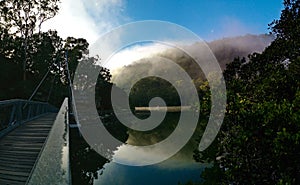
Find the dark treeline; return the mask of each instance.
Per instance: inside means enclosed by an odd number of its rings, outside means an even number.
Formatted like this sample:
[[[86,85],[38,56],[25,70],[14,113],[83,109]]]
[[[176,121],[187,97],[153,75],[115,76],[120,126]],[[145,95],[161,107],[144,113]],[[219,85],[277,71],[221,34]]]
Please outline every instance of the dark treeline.
[[[78,38],[68,37],[64,39],[59,36],[55,30],[51,30],[44,32],[41,31],[41,26],[45,21],[54,17],[58,11],[59,0],[43,0],[39,1],[23,0],[6,0],[0,2],[0,100],[17,99],[28,99],[32,94],[47,72],[49,71],[49,74],[35,95],[32,100],[48,102],[56,107],[60,107],[65,97],[70,97],[69,81],[66,64],[68,63],[71,79],[73,79],[75,70],[79,62],[83,62],[87,65],[96,67],[94,64],[99,61],[97,57],[90,57],[88,49],[89,44],[84,38]],[[94,178],[97,178],[97,172],[107,161],[91,148],[82,137],[78,137],[78,129],[70,129],[70,140],[71,173],[74,180],[73,184],[92,184]],[[97,90],[108,89],[100,92],[101,95],[108,92],[112,85],[109,81],[110,75],[108,69],[99,67],[99,77],[97,83]],[[106,107],[110,108],[109,103],[101,101]],[[110,129],[112,133],[115,129]],[[126,137],[125,134],[119,136]],[[121,138],[123,141],[127,138]],[[124,133],[119,130],[118,132]]]
[[[300,0],[285,0],[280,19],[272,22],[269,26],[272,35],[262,35],[258,37],[249,35],[241,37],[211,42],[209,44],[224,70],[224,77],[226,82],[227,94],[228,99],[225,118],[221,130],[213,144],[203,152],[195,151],[194,157],[196,161],[213,163],[213,168],[207,168],[200,176],[205,180],[202,184],[291,184],[300,184],[300,75]],[[139,100],[147,100],[151,97],[169,95],[166,100],[169,105],[177,101],[177,94],[173,93],[174,89],[171,85],[157,78],[147,78],[134,85],[130,102],[139,106],[147,106],[148,102]],[[209,84],[205,80],[198,68],[192,66],[193,61],[187,56],[170,50],[159,55],[169,58],[176,62],[189,73],[198,89],[199,96],[201,100],[201,118],[209,117],[210,98]],[[147,58],[125,67],[118,72],[125,77],[117,83],[124,84],[129,83],[141,73],[147,73],[149,69],[164,73],[164,69],[153,58]],[[146,88],[145,84],[156,88]]]
[[[69,96],[69,83],[66,65],[67,58],[68,56],[68,63],[71,79],[73,79],[75,70],[79,61],[83,61],[90,64],[94,64],[98,61],[98,57],[90,57],[88,54],[88,48],[89,44],[85,39],[69,37],[65,39],[60,38],[55,30],[51,30],[44,32],[41,31],[41,26],[46,20],[50,19],[56,15],[58,11],[59,0],[41,1],[17,1],[9,0],[0,2],[0,65],[0,100],[13,99],[28,99],[49,69],[50,72],[46,79],[33,98],[33,100],[42,101],[47,101],[56,106],[60,106],[64,98]],[[108,81],[105,77],[100,77],[99,80]],[[106,68],[101,71],[107,71]]]
[[[271,31],[275,38],[269,46],[260,53],[253,53],[244,59],[245,52],[242,47],[245,43],[231,42],[239,45],[230,49],[230,44],[215,50],[219,52],[216,56],[227,60],[236,57],[231,63],[227,64],[224,73],[227,90],[227,103],[225,119],[218,137],[210,147],[203,152],[195,151],[194,158],[200,162],[211,162],[214,166],[206,169],[200,176],[205,180],[202,184],[300,184],[300,51],[300,0],[284,0],[284,7],[280,19],[272,22],[269,26]],[[55,16],[58,11],[59,0],[41,1],[24,1],[6,0],[0,2],[0,100],[17,98],[28,99],[46,72],[50,69],[50,74],[34,98],[34,100],[47,101],[59,107],[65,96],[69,95],[68,83],[66,69],[66,51],[68,55],[68,62],[72,79],[78,62],[86,61],[88,65],[98,62],[98,57],[89,57],[88,52],[88,43],[85,39],[69,37],[65,39],[60,38],[55,31],[41,32],[42,23]],[[89,156],[96,156],[96,154],[87,144],[77,145],[73,143],[77,147],[76,152],[70,154],[72,159],[77,159],[75,164],[83,184],[92,184],[93,178],[97,178],[97,172],[107,160],[99,157],[92,165]],[[145,93],[138,94],[138,90],[145,90],[150,87],[159,87],[155,93],[164,93],[165,99],[171,103],[178,102],[175,90],[167,82],[154,78],[138,83],[131,93],[131,103],[141,106],[147,103],[138,101],[140,99],[148,100],[153,96]],[[110,90],[112,85],[109,81],[111,77],[108,69],[102,69],[99,76],[96,91],[97,108],[100,109],[99,103],[106,109],[111,109],[110,100]],[[195,76],[194,80],[201,99],[201,117],[209,116],[210,98],[209,85],[206,81]],[[253,42],[253,47],[258,42],[260,47],[268,42],[256,41],[248,36]],[[117,121],[108,116],[107,123]],[[114,127],[110,130],[120,135],[118,130]],[[184,69],[188,70],[189,66],[181,63]],[[130,81],[128,76],[124,75],[123,80]],[[127,136],[123,136],[119,139],[125,141]],[[166,85],[170,91],[164,92]],[[134,74],[144,71],[136,70]],[[214,42],[210,46],[214,50]],[[242,57],[231,56],[237,54]],[[99,102],[107,99],[108,102]],[[195,74],[190,70],[191,76]],[[225,63],[220,65],[224,67]],[[224,39],[224,43],[228,42]]]
[[[300,106],[300,26],[300,0],[285,0],[283,9],[280,19],[272,22],[269,26],[272,33],[276,38],[261,54],[255,53],[251,54],[248,59],[242,58],[237,58],[232,62],[227,65],[224,75],[226,81],[228,102],[224,122],[217,138],[211,146],[205,152],[195,152],[195,160],[200,161],[212,162],[214,166],[205,170],[201,175],[205,180],[204,184],[281,184],[300,184]]]
[[[181,105],[176,89],[168,82],[158,78],[153,77],[145,78],[134,85],[130,83],[144,74],[148,74],[152,71],[156,71],[156,73],[161,75],[166,73],[171,74],[176,81],[175,86],[179,88],[183,88],[183,82],[180,76],[182,75],[176,73],[171,66],[162,65],[160,56],[161,57],[169,59],[175,62],[183,68],[185,72],[189,75],[198,91],[199,94],[202,95],[202,88],[206,89],[208,86],[205,76],[198,64],[186,53],[176,48],[171,48],[156,54],[152,57],[141,59],[127,66],[125,66],[115,72],[115,75],[122,77],[120,78],[113,78],[114,83],[121,87],[126,87],[133,85],[130,94],[130,102],[132,107],[137,106],[148,106],[149,101],[154,97],[158,96],[163,98],[168,106],[176,106]],[[214,54],[220,65],[222,70],[224,70],[227,64],[231,62],[236,57],[247,57],[249,53],[258,52],[260,53],[269,45],[274,38],[273,34],[263,34],[261,35],[248,35],[223,39],[209,42],[207,44]],[[194,51],[198,43],[184,47],[188,51]],[[201,57],[203,53],[200,51],[195,55]]]

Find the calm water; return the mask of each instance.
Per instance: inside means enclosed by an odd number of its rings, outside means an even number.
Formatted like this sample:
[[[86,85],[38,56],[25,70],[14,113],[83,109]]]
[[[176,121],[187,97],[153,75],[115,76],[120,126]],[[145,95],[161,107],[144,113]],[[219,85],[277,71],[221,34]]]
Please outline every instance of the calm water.
[[[144,166],[138,166],[122,165],[128,163],[131,164],[133,159],[141,159],[143,154],[146,161],[149,158],[155,158],[165,153],[164,149],[155,152],[138,147],[136,149],[128,148],[128,144],[135,146],[148,146],[159,142],[169,137],[176,127],[180,114],[176,113],[168,113],[163,123],[156,128],[150,131],[142,132],[130,130],[122,131],[127,134],[126,144],[118,147],[114,152],[113,161],[107,161],[105,159],[89,148],[87,144],[79,140],[75,143],[73,143],[73,151],[71,151],[73,158],[73,169],[72,174],[73,180],[73,184],[85,184],[108,185],[170,185],[176,185],[179,183],[184,184],[190,181],[197,182],[201,181],[200,175],[205,166],[204,164],[196,163],[193,158],[193,151],[197,148],[199,136],[196,132],[185,146],[178,152],[170,158],[156,164]],[[79,133],[73,131],[73,137]],[[120,129],[116,133],[120,135]],[[109,127],[114,131],[116,128]],[[176,141],[173,146],[176,148]],[[146,116],[148,115],[140,115],[140,117]],[[117,161],[124,164],[113,162]],[[172,146],[165,146],[167,148]]]
[[[127,166],[115,163],[111,162],[113,163],[108,163],[104,165],[104,169],[100,170],[102,174],[99,178],[94,180],[94,184],[105,185],[155,185],[167,185],[172,184],[176,185],[178,182],[185,183],[191,180],[195,182],[200,181],[200,178],[199,178],[201,171],[204,167],[199,164],[191,163],[182,164],[177,167],[176,163],[172,164],[168,164],[162,163],[154,165],[139,167]]]

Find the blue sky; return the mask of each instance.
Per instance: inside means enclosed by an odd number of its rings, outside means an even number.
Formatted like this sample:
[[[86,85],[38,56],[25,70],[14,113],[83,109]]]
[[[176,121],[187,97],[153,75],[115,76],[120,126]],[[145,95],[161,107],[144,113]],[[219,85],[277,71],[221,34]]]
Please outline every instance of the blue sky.
[[[232,36],[249,33],[256,34],[263,33],[267,33],[268,23],[272,22],[273,19],[278,19],[280,16],[280,11],[283,7],[281,1],[277,0],[276,1],[272,0],[192,0],[188,1],[178,0],[163,0],[159,1],[155,0],[131,0],[126,3],[126,11],[128,16],[133,20],[137,20],[152,19],[169,21],[183,26],[191,30],[196,33],[201,37],[206,40],[216,39],[228,36]]]
[[[273,20],[279,18],[281,9],[283,8],[281,0],[185,0],[187,1],[179,0],[63,0],[61,4],[61,8],[59,13],[56,17],[45,24],[44,29],[56,29],[62,37],[70,36],[87,38],[89,42],[92,42],[102,34],[112,29],[117,26],[134,21],[147,20],[163,20],[178,24],[187,28],[194,32],[203,39],[208,41],[221,38],[247,34],[247,33],[254,34],[268,33],[268,24]]]

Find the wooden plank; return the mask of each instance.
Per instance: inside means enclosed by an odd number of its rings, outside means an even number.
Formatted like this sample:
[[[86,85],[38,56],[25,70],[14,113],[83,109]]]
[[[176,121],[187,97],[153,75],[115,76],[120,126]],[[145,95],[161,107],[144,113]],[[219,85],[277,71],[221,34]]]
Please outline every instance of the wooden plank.
[[[26,140],[19,140],[12,138],[10,140],[2,141],[0,139],[0,143],[21,143],[19,144],[23,143],[24,144],[32,142],[33,143],[42,143],[45,141],[43,140],[33,140],[35,139],[28,140],[30,139]]]
[[[31,165],[22,165],[11,163],[3,163],[5,164],[0,164],[0,169],[4,170],[5,169],[14,171],[25,170],[25,171],[28,170],[30,171],[31,169]]]
[[[17,182],[21,183],[19,182],[23,182],[23,184],[25,184],[27,180],[28,177],[23,176],[19,176],[7,174],[4,174],[0,173],[0,181],[3,180],[8,180]]]
[[[0,141],[0,147],[31,147],[29,146],[36,147],[40,147],[44,145],[41,143],[34,143],[18,142],[7,142],[3,143],[5,142],[1,143]]]
[[[27,128],[26,129],[22,129],[21,131],[21,129],[14,133],[15,134],[21,134],[19,133],[25,134],[34,133],[38,132],[36,133],[48,133],[49,132],[49,128],[44,129],[36,128],[38,129],[30,128],[31,129]]]
[[[35,162],[35,157],[32,158],[28,157],[23,157],[12,155],[14,156],[8,155],[1,155],[0,157],[1,161],[6,162],[4,161],[10,162],[22,164],[22,163],[26,163],[30,164]]]
[[[26,172],[15,171],[1,170],[0,169],[0,174],[4,174],[16,176],[27,177],[29,176],[30,171]]]
[[[3,163],[7,164],[8,165],[18,165],[31,166],[31,168],[34,164],[36,162],[32,160],[28,160],[30,161],[23,159],[25,160],[12,159],[14,160],[8,159],[1,159],[0,162]]]
[[[34,158],[39,154],[39,150],[38,152],[34,151],[35,152],[29,151],[19,151],[15,150],[17,151],[1,151],[0,156],[0,157],[3,156],[10,156],[15,157],[28,159],[30,158]]]
[[[21,181],[12,180],[4,179],[0,179],[0,184],[3,185],[23,185],[25,183],[27,182]]]
[[[31,145],[23,146],[17,146],[13,145],[7,146],[1,146],[0,144],[0,151],[3,151],[1,150],[6,151],[28,151],[39,152],[41,147],[41,145],[35,146]]]
[[[20,126],[11,132],[7,135],[0,139],[0,184],[25,184],[29,176],[46,139],[50,131],[56,117],[56,114],[49,114],[45,116],[32,121]]]

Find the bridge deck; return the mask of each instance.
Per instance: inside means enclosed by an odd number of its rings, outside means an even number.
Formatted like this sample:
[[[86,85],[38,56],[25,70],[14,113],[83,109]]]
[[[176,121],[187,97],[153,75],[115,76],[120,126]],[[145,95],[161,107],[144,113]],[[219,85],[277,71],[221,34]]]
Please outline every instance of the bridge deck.
[[[35,164],[41,150],[51,129],[57,114],[51,113],[44,116],[34,120],[26,123],[20,126],[5,136],[0,140],[0,184],[26,184],[27,181]]]

